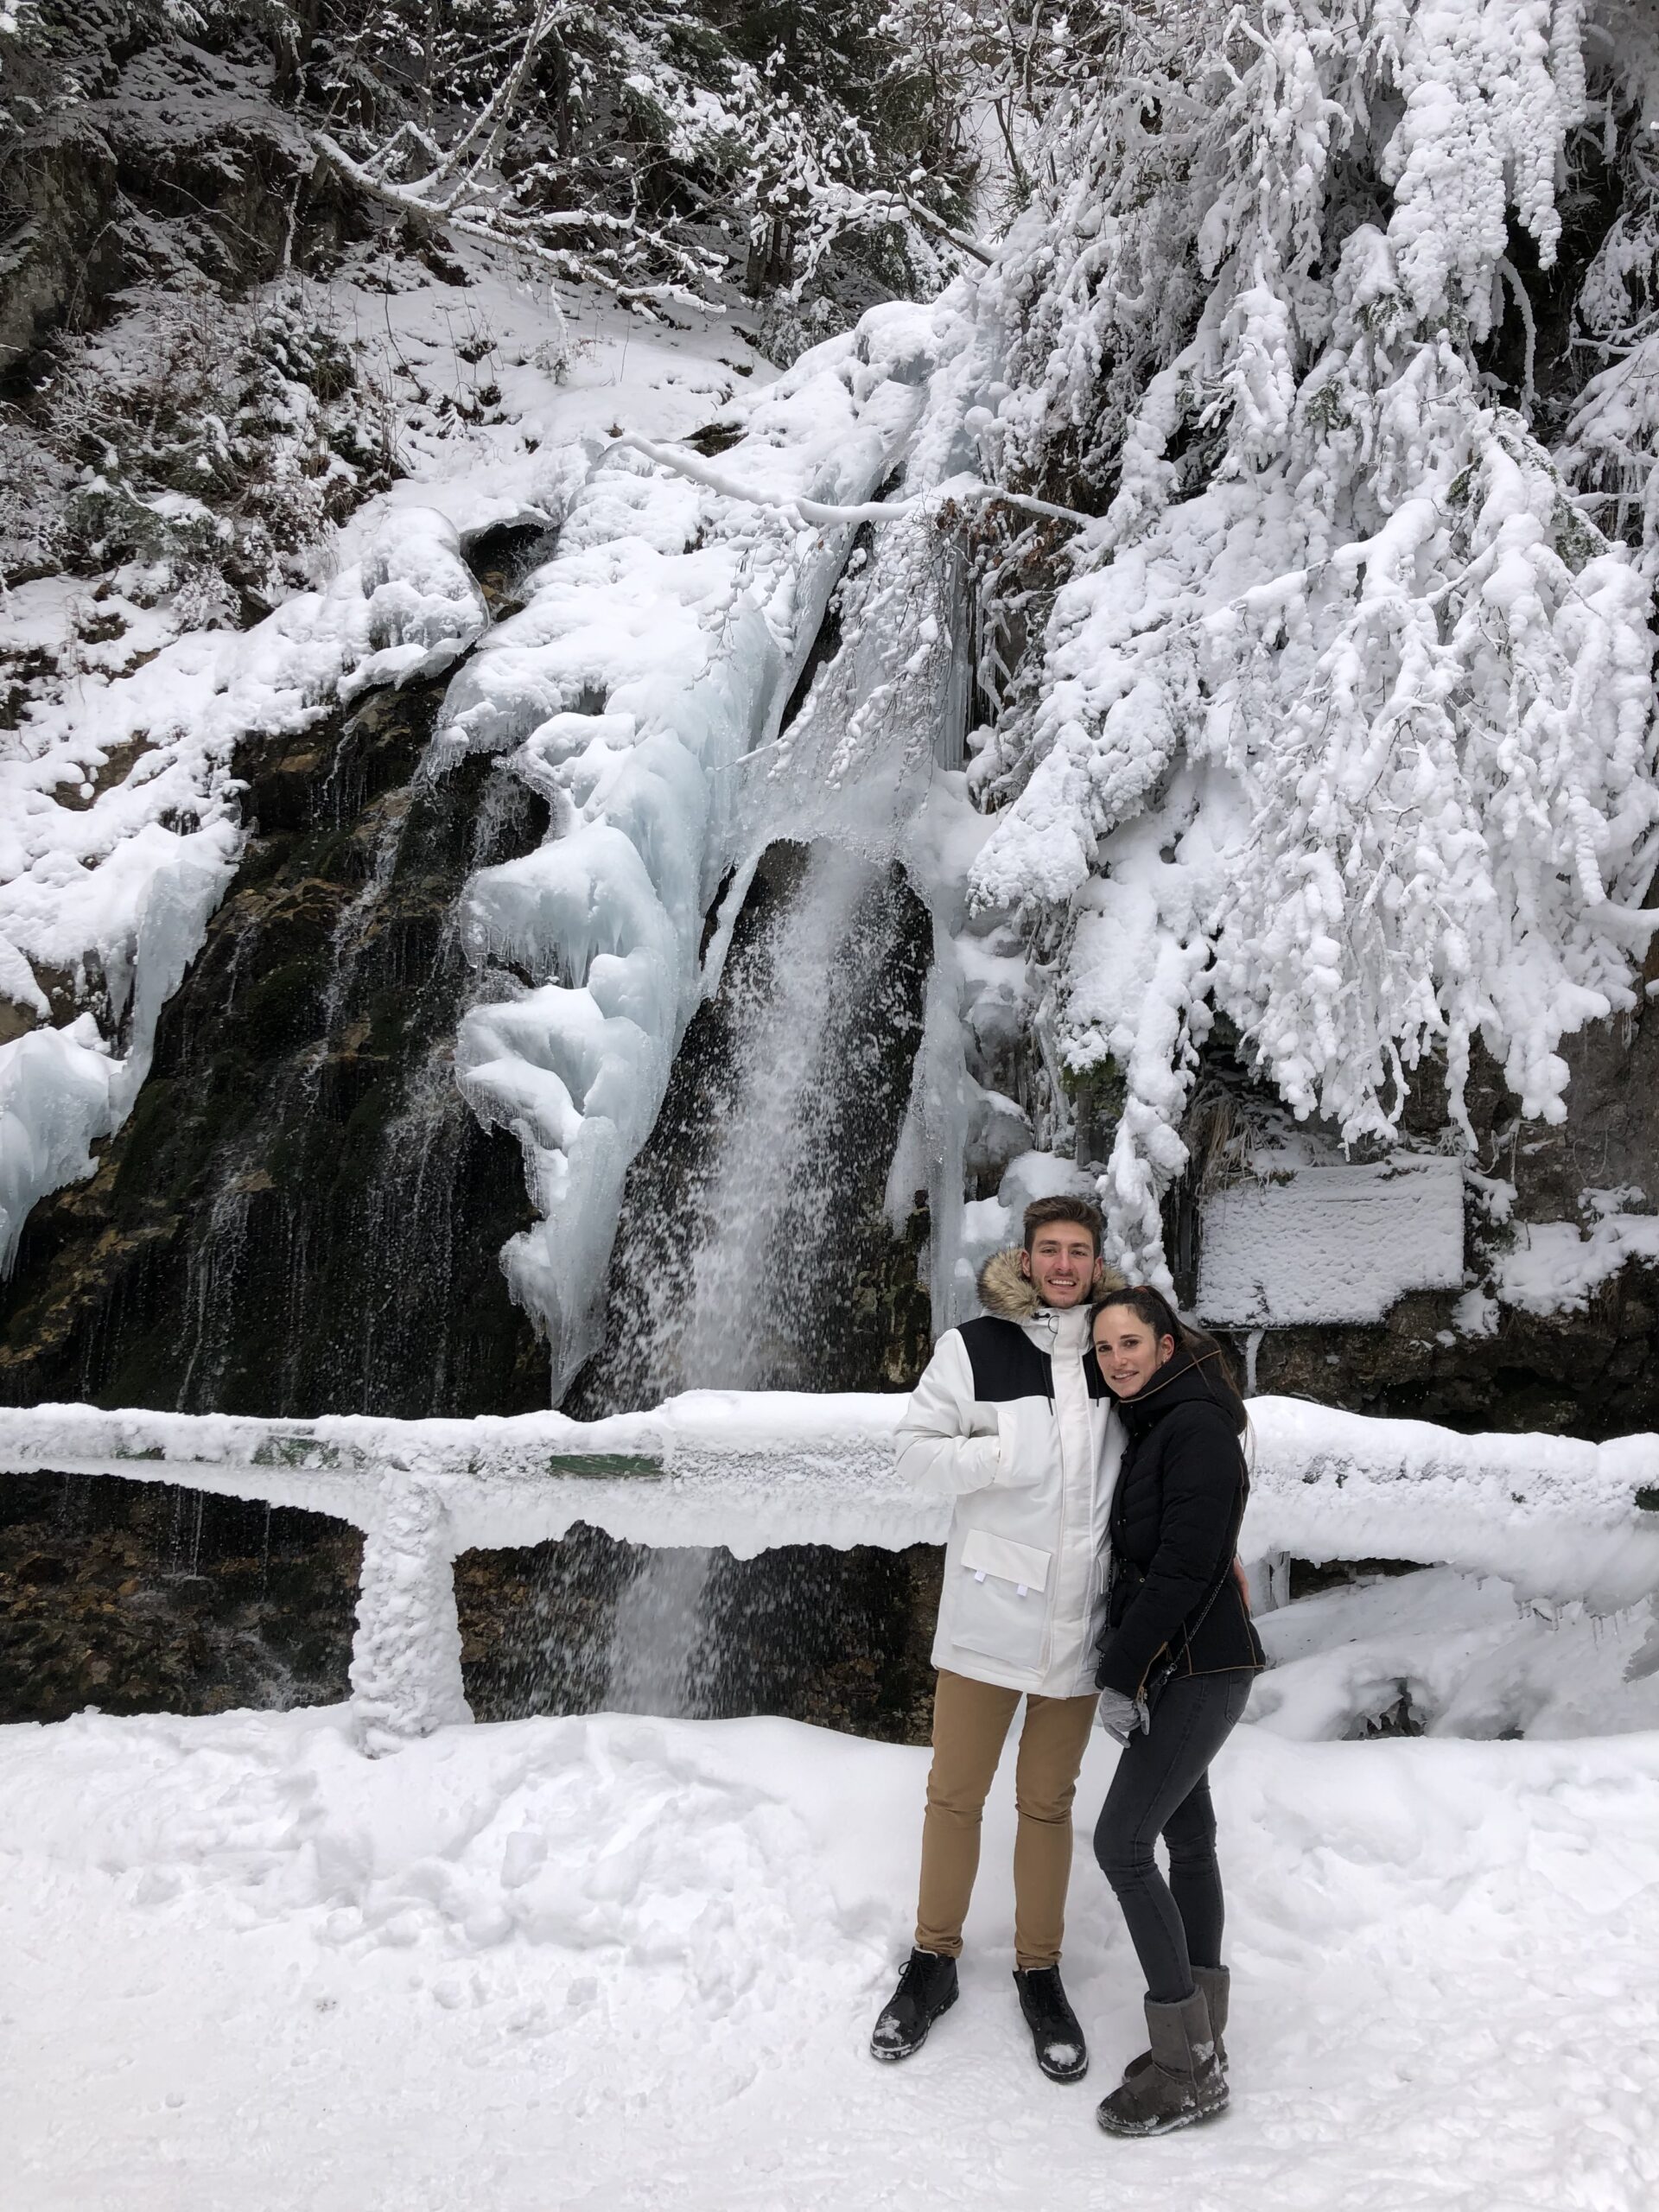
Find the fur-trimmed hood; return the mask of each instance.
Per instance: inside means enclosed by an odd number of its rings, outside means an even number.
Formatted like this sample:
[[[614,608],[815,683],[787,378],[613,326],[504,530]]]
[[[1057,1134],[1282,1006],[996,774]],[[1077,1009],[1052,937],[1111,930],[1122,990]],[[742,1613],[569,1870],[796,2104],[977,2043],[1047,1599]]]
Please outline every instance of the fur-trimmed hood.
[[[988,1314],[1020,1324],[1031,1321],[1040,1310],[1035,1287],[1021,1269],[1022,1247],[1015,1246],[996,1252],[985,1263],[978,1275],[977,1288],[981,1305]],[[1124,1279],[1115,1269],[1104,1268],[1099,1290],[1124,1287]]]

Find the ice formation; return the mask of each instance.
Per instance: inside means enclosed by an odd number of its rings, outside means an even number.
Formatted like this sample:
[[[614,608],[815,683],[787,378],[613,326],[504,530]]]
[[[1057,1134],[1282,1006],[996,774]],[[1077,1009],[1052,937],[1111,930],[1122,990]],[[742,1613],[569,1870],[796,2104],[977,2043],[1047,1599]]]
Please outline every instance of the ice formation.
[[[774,505],[723,498],[623,447],[599,455],[567,511],[556,556],[532,580],[527,606],[495,632],[452,686],[433,745],[436,767],[467,751],[496,751],[554,807],[550,842],[525,859],[483,872],[467,886],[463,918],[470,945],[501,986],[467,1014],[456,1046],[465,1092],[485,1122],[511,1128],[524,1146],[537,1224],[509,1244],[503,1258],[514,1294],[549,1333],[556,1395],[589,1351],[627,1165],[655,1122],[675,1050],[702,988],[703,921],[724,878],[788,826],[765,760],[847,552],[851,527],[807,524],[788,509],[795,497],[857,504],[876,490],[903,454],[949,315],[891,307],[868,315],[857,333],[816,349],[749,404],[724,470]]]

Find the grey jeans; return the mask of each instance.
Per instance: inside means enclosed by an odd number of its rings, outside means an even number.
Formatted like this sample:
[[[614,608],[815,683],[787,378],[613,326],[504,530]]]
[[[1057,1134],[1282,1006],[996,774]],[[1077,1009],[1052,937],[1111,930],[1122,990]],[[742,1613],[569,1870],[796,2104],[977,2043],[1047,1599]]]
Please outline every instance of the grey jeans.
[[[1157,1698],[1150,1731],[1133,1737],[1120,1758],[1095,1831],[1095,1853],[1123,1910],[1152,2000],[1180,2002],[1193,1992],[1192,1966],[1219,1967],[1224,1907],[1215,1844],[1217,1829],[1207,1768],[1245,1709],[1254,1676],[1249,1669],[1172,1678]],[[1160,1833],[1167,1847],[1171,1872],[1166,1883],[1155,1863],[1154,1846]]]

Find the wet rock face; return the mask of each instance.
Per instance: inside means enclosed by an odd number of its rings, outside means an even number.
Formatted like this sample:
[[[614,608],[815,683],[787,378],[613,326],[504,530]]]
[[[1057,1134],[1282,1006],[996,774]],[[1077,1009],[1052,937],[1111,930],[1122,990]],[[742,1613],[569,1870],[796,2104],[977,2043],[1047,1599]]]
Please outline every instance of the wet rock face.
[[[0,1483],[0,1721],[57,1721],[91,1705],[110,1713],[201,1713],[248,1707],[276,1708],[337,1700],[346,1694],[361,1539],[353,1528],[321,1516],[122,1479],[42,1476]]]
[[[1515,1181],[1517,1192],[1516,1219],[1579,1219],[1583,1192],[1637,1189],[1645,1196],[1637,1211],[1659,1210],[1659,1004],[1646,1000],[1637,1014],[1594,1025],[1562,1044],[1561,1052],[1570,1069],[1567,1120],[1558,1127],[1524,1122],[1495,1110],[1490,1156],[1492,1172]],[[1648,982],[1659,977],[1659,938],[1643,975]]]
[[[654,1131],[629,1170],[612,1265],[603,1347],[566,1393],[565,1408],[582,1418],[652,1405],[677,1389],[706,1386],[849,1390],[909,1388],[931,1351],[931,1306],[920,1271],[929,1227],[919,1205],[898,1237],[886,1218],[887,1177],[905,1115],[920,1031],[931,937],[926,912],[898,871],[874,880],[851,911],[849,931],[823,977],[823,998],[798,1011],[815,1039],[810,1065],[785,1068],[797,1039],[768,1013],[802,949],[790,919],[812,877],[810,856],[798,845],[777,844],[765,856],[735,928],[719,991],[696,1011],[679,1051]],[[768,1181],[772,1148],[790,1160],[779,1189]]]
[[[1659,1375],[1653,1352],[1659,1338],[1659,1282],[1647,1268],[1632,1265],[1591,1299],[1586,1313],[1542,1317],[1503,1309],[1491,1336],[1462,1334],[1452,1326],[1455,1298],[1424,1294],[1403,1298],[1380,1326],[1292,1328],[1266,1332],[1257,1349],[1255,1366],[1259,1392],[1295,1395],[1370,1414],[1427,1420],[1464,1432],[1531,1430],[1600,1440],[1659,1427]],[[1247,1351],[1243,1338],[1226,1336],[1241,1371]]]
[[[67,1188],[35,1211],[2,1312],[0,1402],[59,1400],[277,1414],[352,1410],[411,1416],[529,1410],[547,1403],[546,1362],[528,1321],[509,1298],[496,1255],[530,1215],[518,1144],[480,1130],[454,1085],[450,1054],[459,1014],[474,984],[452,925],[459,887],[471,870],[538,843],[546,826],[541,804],[479,758],[435,784],[416,775],[442,687],[377,695],[349,715],[295,740],[249,744],[241,762],[255,833],[203,950],[162,1019],[151,1077],[90,1183]]]
[[[323,1516],[124,1478],[44,1476],[0,1484],[0,1723],[57,1721],[90,1706],[111,1714],[194,1713],[337,1702],[346,1697],[362,1538],[352,1527]],[[715,1718],[769,1713],[896,1743],[928,1741],[933,1681],[929,1654],[944,1554],[925,1545],[903,1552],[796,1546],[741,1561],[718,1552],[713,1562],[698,1706]],[[601,1710],[607,1704],[616,1599],[647,1556],[639,1549],[580,1526],[561,1542],[518,1550],[467,1552],[454,1562],[467,1695],[478,1720]]]
[[[943,1566],[942,1549],[920,1545],[902,1552],[791,1545],[740,1561],[723,1550],[714,1554],[695,1665],[697,1713],[714,1719],[771,1713],[891,1742],[925,1743],[929,1739],[934,1676],[929,1656]],[[641,1549],[581,1527],[560,1542],[521,1550],[467,1553],[455,1562],[466,1693],[479,1720],[603,1710],[612,1688],[612,1643],[618,1599],[647,1557]]]
[[[898,1554],[860,1546],[841,1553],[819,1547],[791,1545],[741,1562],[720,1554],[711,1581],[709,1615],[711,1639],[721,1659],[713,1674],[711,1706],[720,1715],[767,1713],[886,1741],[925,1744],[931,1737],[934,1676],[931,1650],[943,1572],[943,1548],[917,1545]]]

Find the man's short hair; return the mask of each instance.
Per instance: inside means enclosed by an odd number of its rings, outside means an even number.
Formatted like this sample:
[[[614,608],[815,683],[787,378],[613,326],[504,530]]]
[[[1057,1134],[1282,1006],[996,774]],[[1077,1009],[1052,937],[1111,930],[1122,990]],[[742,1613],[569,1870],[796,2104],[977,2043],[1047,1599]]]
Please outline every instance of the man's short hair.
[[[1024,1249],[1030,1253],[1038,1230],[1050,1224],[1066,1224],[1083,1227],[1090,1235],[1096,1258],[1101,1255],[1104,1224],[1100,1211],[1090,1201],[1077,1197],[1056,1196],[1037,1199],[1027,1207],[1024,1216]]]

